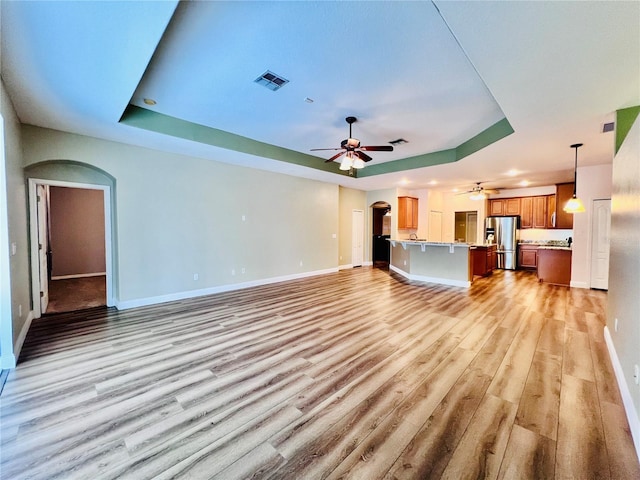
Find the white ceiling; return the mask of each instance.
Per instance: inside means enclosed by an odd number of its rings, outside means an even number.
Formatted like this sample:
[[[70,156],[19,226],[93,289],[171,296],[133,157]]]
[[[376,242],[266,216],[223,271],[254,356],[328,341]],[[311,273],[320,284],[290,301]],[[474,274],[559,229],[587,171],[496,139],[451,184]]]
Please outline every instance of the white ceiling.
[[[514,187],[525,178],[534,186],[572,180],[574,155],[569,145],[580,141],[579,166],[612,162],[614,133],[602,134],[602,124],[614,120],[615,110],[640,104],[640,2],[247,2],[95,1],[73,2],[14,2],[1,2],[2,77],[23,123],[316,179],[366,190],[403,186],[408,189],[467,187],[480,180],[490,187]],[[382,145],[401,136],[410,142],[391,152],[372,152],[372,165],[455,147],[505,117],[516,132],[455,163],[362,178],[351,178],[152,132],[118,123],[129,103],[168,115],[307,154],[311,148],[338,146],[348,133],[345,116],[357,116],[352,133],[366,145]],[[252,81],[268,69],[291,81],[275,93]],[[152,98],[158,103],[150,108],[142,99]],[[513,168],[520,173],[513,178],[506,173]],[[315,152],[327,159],[333,152]]]

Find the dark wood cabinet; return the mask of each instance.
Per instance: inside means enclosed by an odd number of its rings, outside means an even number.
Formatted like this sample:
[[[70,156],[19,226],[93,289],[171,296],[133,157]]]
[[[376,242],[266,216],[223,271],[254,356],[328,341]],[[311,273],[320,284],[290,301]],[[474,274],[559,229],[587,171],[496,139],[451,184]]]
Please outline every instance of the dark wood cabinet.
[[[418,198],[405,196],[398,197],[398,229],[418,229]]]
[[[571,276],[571,260],[572,254],[571,250],[559,249],[550,249],[540,248],[538,251],[538,263],[537,274],[539,281],[556,285],[570,286]]]
[[[574,183],[556,184],[556,217],[555,228],[562,229],[573,229],[573,214],[564,212],[563,208],[567,202],[573,195]]]
[[[472,271],[474,276],[485,276],[493,272],[497,265],[497,260],[496,245],[492,245],[490,246],[482,246],[472,247],[471,252]]]
[[[531,269],[535,270],[538,266],[538,245],[524,245],[522,244],[518,246],[518,268],[523,269]]]

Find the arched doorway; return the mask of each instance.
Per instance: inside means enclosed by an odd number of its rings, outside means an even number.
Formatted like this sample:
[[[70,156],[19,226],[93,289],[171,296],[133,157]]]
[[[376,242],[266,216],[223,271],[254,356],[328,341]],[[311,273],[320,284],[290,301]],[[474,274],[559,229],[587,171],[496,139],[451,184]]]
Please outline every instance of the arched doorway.
[[[91,165],[73,161],[53,160],[28,166],[25,170],[28,186],[30,216],[31,262],[32,269],[31,277],[34,318],[38,318],[44,313],[48,313],[48,292],[52,279],[51,258],[49,254],[52,229],[50,222],[51,190],[55,188],[66,195],[74,193],[72,202],[81,203],[85,211],[88,195],[95,197],[95,205],[98,210],[92,209],[93,225],[76,225],[73,230],[80,231],[84,228],[94,230],[100,230],[99,237],[92,240],[99,243],[88,250],[91,252],[101,250],[103,256],[100,271],[88,274],[82,272],[71,275],[63,275],[64,279],[54,279],[59,282],[87,282],[89,289],[98,284],[91,279],[102,281],[102,298],[98,300],[98,304],[113,306],[115,302],[115,241],[113,225],[115,216],[115,179],[104,171]],[[81,295],[76,299],[72,299],[61,311],[81,309],[93,306],[89,300]],[[91,299],[94,292],[83,292],[75,286],[72,290],[76,296],[81,293]],[[72,215],[68,204],[63,210],[65,215]],[[102,222],[102,228],[98,229],[95,221]],[[65,291],[58,290],[62,296]]]
[[[390,246],[388,241],[391,233],[391,205],[383,201],[379,201],[371,204],[372,214],[372,262],[374,267],[381,268],[388,268],[390,260]]]

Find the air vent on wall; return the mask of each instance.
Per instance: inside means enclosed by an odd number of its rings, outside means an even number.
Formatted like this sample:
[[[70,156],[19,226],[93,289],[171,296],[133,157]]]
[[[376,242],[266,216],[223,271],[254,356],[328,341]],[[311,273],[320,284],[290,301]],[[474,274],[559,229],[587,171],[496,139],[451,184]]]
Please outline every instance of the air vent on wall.
[[[602,132],[605,133],[614,131],[615,125],[614,121],[609,123],[605,123],[603,126]]]
[[[266,72],[257,78],[256,78],[255,82],[273,91],[276,91],[290,81],[272,72],[267,70]]]

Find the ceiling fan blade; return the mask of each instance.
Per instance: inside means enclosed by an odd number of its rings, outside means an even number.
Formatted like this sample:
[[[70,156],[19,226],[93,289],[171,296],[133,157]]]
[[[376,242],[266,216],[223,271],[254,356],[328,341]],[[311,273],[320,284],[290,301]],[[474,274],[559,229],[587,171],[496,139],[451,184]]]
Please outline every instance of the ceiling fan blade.
[[[363,152],[361,151],[356,150],[355,152],[354,150],[354,154],[364,161],[367,162],[372,160],[372,158]]]
[[[393,151],[393,146],[389,145],[384,145],[386,146],[364,146],[360,147],[361,150],[368,151]]]
[[[483,192],[487,194],[497,194],[501,192],[497,189],[483,189]]]
[[[335,150],[341,150],[343,149],[339,147],[337,148],[318,148],[310,149],[310,151],[318,151]]]
[[[330,158],[326,160],[325,159],[325,163],[327,163],[331,162],[335,160],[341,156],[344,155],[345,152],[340,152]]]

